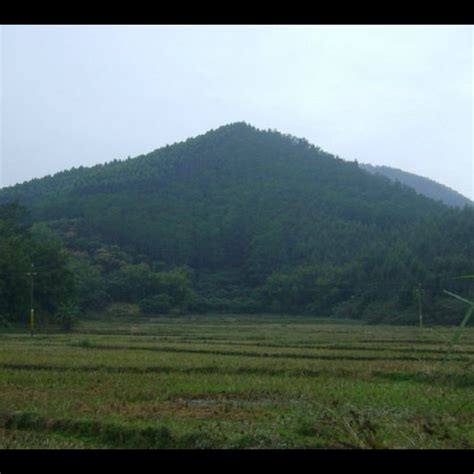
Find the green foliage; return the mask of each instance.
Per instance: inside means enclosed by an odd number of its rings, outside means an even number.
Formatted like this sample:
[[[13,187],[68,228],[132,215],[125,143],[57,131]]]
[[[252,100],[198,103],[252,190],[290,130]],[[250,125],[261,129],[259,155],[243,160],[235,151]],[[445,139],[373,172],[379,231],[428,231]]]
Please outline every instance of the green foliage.
[[[6,317],[0,314],[0,328],[9,328],[11,327],[11,323],[8,321]]]
[[[71,296],[73,289],[73,280],[71,272],[67,269],[68,257],[57,237],[48,238],[39,236],[31,231],[25,223],[26,213],[24,209],[16,205],[0,206],[0,313],[5,318],[12,321],[25,321],[29,312],[31,301],[31,273],[34,273],[34,306],[40,316],[42,312],[55,312],[60,304]]]
[[[140,310],[144,313],[161,314],[165,314],[169,313],[173,306],[173,299],[169,295],[163,294],[158,294],[160,295],[155,295],[142,299],[139,303]]]
[[[86,310],[103,310],[112,300],[107,291],[107,282],[98,265],[92,264],[80,257],[72,258],[69,265],[70,271],[74,274],[75,293],[81,309]]]
[[[59,305],[59,307],[55,315],[55,320],[60,326],[64,331],[71,331],[76,323],[78,319],[80,312],[79,308],[74,302],[68,301],[70,302],[65,302]]]
[[[448,294],[449,296],[453,297],[458,301],[460,301],[468,305],[468,308],[464,317],[456,331],[453,336],[450,342],[447,356],[450,353],[454,345],[458,343],[459,339],[471,317],[474,312],[474,302],[453,293],[445,290],[444,293]],[[468,279],[474,279],[474,275],[466,275],[459,278]]]
[[[131,264],[123,266],[118,270],[112,273],[110,277],[108,289],[112,297],[116,301],[120,301],[133,303],[139,301],[147,296],[158,293],[159,287],[159,282],[156,274],[151,271],[148,265],[144,264]]]
[[[148,313],[157,312],[167,312],[174,308],[185,310],[192,302],[195,295],[191,288],[190,273],[186,267],[177,267],[167,271],[153,272],[146,263],[123,265],[119,270],[111,274],[109,282],[109,291],[115,301],[120,301],[132,303],[140,303],[141,310]]]
[[[472,294],[472,280],[449,280],[457,275],[471,273],[474,259],[474,207],[453,210],[383,176],[371,174],[300,139],[273,131],[260,131],[242,122],[217,129],[203,135],[138,157],[70,171],[0,190],[0,202],[18,201],[29,207],[39,237],[52,248],[36,255],[61,266],[48,231],[53,231],[77,259],[71,267],[80,307],[85,310],[103,309],[110,301],[136,303],[148,312],[153,305],[165,312],[169,298],[170,310],[306,313],[317,316],[365,318],[371,321],[417,321],[417,299],[413,291],[421,282],[427,323],[452,322],[454,310],[446,308],[442,291],[448,280],[452,291],[462,294]],[[18,231],[4,244],[20,268],[27,268],[31,261],[24,257]],[[44,306],[64,297],[65,284],[53,279],[41,292],[58,291],[55,295],[45,295]],[[27,280],[24,276],[5,291],[15,293],[20,308]]]

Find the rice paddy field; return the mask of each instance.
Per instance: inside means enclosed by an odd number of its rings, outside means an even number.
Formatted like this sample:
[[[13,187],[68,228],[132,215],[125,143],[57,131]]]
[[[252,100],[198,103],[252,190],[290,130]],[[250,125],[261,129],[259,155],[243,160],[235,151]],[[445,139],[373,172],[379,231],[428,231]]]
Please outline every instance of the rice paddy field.
[[[294,316],[185,316],[173,318],[122,318],[82,321],[71,334],[30,334],[12,331],[0,333],[0,448],[68,448],[308,448],[312,449],[357,448],[474,448],[474,327],[466,328],[457,344],[448,355],[447,347],[456,328],[426,328],[339,323]]]

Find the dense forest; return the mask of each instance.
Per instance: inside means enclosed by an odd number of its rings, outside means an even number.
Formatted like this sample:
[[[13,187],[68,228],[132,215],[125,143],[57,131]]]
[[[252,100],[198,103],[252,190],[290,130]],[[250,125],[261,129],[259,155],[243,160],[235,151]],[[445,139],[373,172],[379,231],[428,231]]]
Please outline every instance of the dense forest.
[[[45,313],[53,315],[58,321],[62,317],[71,317],[70,309],[73,302],[71,297],[74,293],[74,278],[67,266],[68,256],[59,239],[52,234],[48,236],[35,234],[26,223],[26,209],[14,204],[0,206],[0,326],[7,324],[11,320],[22,318],[29,314],[32,296]],[[36,288],[32,287],[34,278],[36,282]]]
[[[456,191],[446,186],[424,177],[395,168],[384,166],[375,166],[367,164],[360,164],[359,166],[369,172],[375,174],[380,174],[387,177],[393,181],[397,181],[413,188],[419,193],[453,207],[463,207],[466,205],[474,206],[472,201]]]
[[[270,130],[264,132],[244,123],[235,123],[144,155],[86,168],[74,169],[0,190],[0,204],[4,205],[0,221],[0,287],[2,302],[0,314],[9,319],[21,318],[24,295],[28,295],[28,266],[54,265],[68,277],[61,277],[57,293],[39,298],[44,312],[56,312],[60,304],[74,304],[82,312],[102,310],[113,301],[137,304],[142,312],[155,315],[189,312],[268,312],[364,319],[370,322],[417,323],[420,296],[427,323],[457,323],[462,317],[463,305],[442,293],[444,289],[472,295],[472,282],[457,277],[474,271],[474,207],[453,208],[422,195],[410,187],[379,174],[369,174],[357,164],[329,154],[301,139]],[[37,273],[39,288],[56,288],[43,271]],[[21,217],[8,215],[22,205],[29,212]],[[19,281],[14,285],[10,279],[11,268],[17,268]],[[12,297],[13,287],[23,296]]]

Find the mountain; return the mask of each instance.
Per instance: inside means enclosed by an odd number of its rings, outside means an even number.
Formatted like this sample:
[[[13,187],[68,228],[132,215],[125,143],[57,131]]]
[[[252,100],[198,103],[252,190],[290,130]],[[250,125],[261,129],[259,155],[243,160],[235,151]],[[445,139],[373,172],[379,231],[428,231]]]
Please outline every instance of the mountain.
[[[437,201],[441,201],[448,206],[457,207],[464,207],[464,205],[474,206],[474,202],[467,198],[456,191],[448,187],[430,179],[398,169],[385,166],[375,166],[368,164],[359,164],[359,167],[373,174],[380,174],[387,177],[392,181],[397,181],[414,189],[419,193]]]
[[[347,162],[326,152],[302,139],[272,131],[259,130],[245,123],[235,123],[136,158],[67,171],[0,190],[0,202],[18,202],[28,208],[36,228],[47,228],[61,237],[65,244],[82,263],[83,283],[98,282],[84,294],[100,286],[101,294],[116,300],[134,302],[149,297],[161,308],[172,292],[152,284],[153,274],[186,268],[196,297],[190,308],[197,311],[250,311],[301,312],[312,314],[367,318],[374,321],[411,313],[415,304],[413,287],[423,281],[435,320],[443,311],[437,302],[444,278],[472,272],[474,223],[474,211],[451,209],[383,176],[369,174],[354,162]],[[165,277],[177,282],[185,273]]]

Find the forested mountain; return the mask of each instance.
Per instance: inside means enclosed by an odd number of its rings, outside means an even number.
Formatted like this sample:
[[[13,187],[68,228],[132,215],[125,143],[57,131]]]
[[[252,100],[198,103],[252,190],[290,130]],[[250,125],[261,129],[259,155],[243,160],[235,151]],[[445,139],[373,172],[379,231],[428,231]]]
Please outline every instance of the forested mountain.
[[[344,161],[300,139],[273,131],[261,131],[245,123],[235,123],[136,158],[62,172],[55,175],[0,190],[0,203],[17,202],[29,208],[33,228],[54,231],[74,256],[73,263],[78,297],[83,307],[100,307],[110,301],[139,302],[144,311],[265,311],[313,314],[323,316],[366,318],[372,321],[416,321],[415,285],[423,284],[427,317],[434,321],[456,321],[460,314],[455,304],[443,297],[442,288],[468,292],[467,283],[452,278],[472,271],[474,259],[474,209],[451,209],[381,175],[373,175],[359,168],[358,163]]]
[[[368,164],[359,164],[359,167],[373,174],[380,174],[387,177],[393,181],[397,181],[414,189],[419,193],[424,195],[437,201],[441,201],[445,204],[449,206],[462,208],[466,205],[474,205],[472,201],[454,190],[433,180],[395,168],[384,166],[375,166]]]

